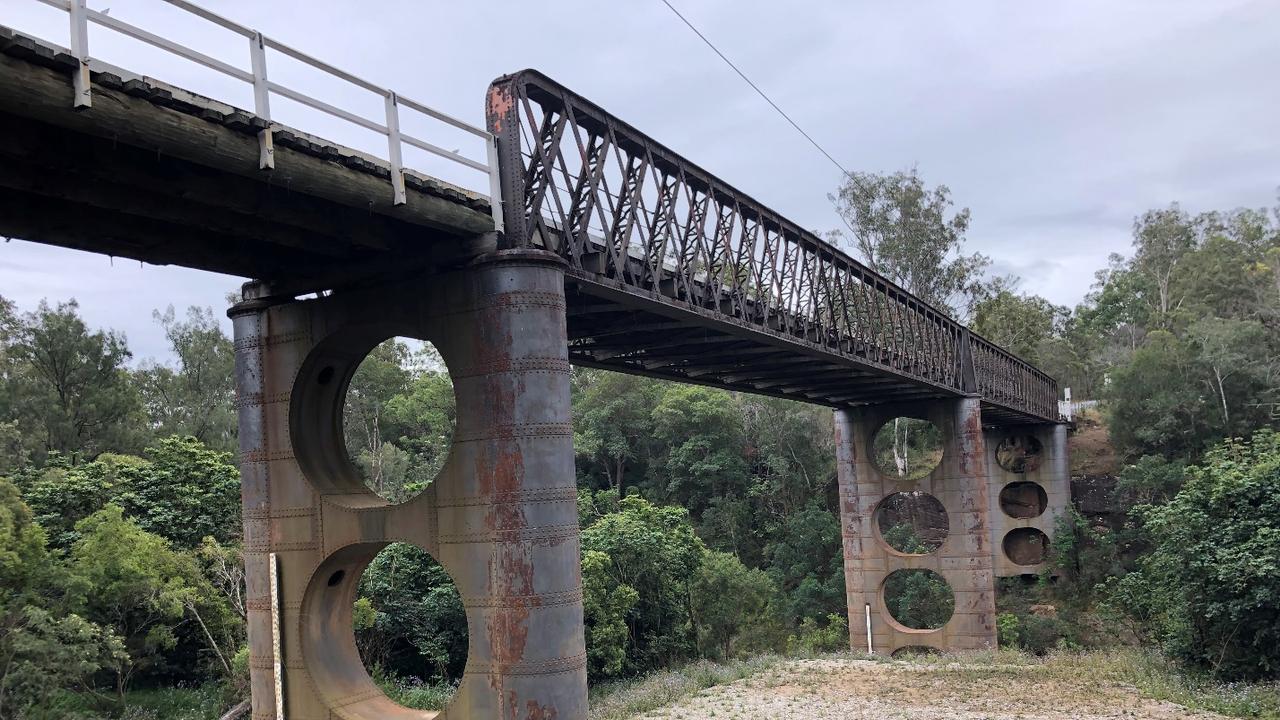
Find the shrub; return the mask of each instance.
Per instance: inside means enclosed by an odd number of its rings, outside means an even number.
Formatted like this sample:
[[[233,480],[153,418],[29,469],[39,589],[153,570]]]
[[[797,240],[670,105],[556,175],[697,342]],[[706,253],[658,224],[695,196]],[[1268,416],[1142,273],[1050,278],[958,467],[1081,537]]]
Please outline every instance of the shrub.
[[[1231,439],[1208,452],[1202,465],[1188,469],[1186,483],[1170,503],[1159,507],[1138,508],[1135,513],[1143,522],[1153,549],[1140,563],[1138,571],[1109,584],[1111,604],[1145,627],[1173,656],[1226,680],[1280,677],[1280,433],[1262,429],[1250,441]]]

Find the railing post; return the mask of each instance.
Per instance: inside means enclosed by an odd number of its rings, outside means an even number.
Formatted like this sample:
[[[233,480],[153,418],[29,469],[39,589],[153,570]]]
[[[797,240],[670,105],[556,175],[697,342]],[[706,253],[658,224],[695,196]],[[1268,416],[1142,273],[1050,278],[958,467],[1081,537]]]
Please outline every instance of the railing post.
[[[497,138],[491,134],[486,143],[489,172],[491,211],[495,226],[495,230],[501,235],[505,233],[505,225],[503,191]]]
[[[71,50],[79,64],[73,74],[73,85],[74,89],[73,108],[79,109],[92,107],[88,47],[87,0],[70,0],[68,7],[70,20],[70,36]]]
[[[393,205],[402,205],[407,202],[402,159],[401,139],[399,125],[397,95],[392,91],[387,91],[385,98],[386,121],[390,170],[393,190]]]
[[[274,153],[272,129],[270,125],[271,119],[265,49],[265,41],[261,33],[255,32],[250,39],[251,63],[253,82],[255,114],[269,125],[258,133],[260,150],[259,167],[264,170],[274,169]]]

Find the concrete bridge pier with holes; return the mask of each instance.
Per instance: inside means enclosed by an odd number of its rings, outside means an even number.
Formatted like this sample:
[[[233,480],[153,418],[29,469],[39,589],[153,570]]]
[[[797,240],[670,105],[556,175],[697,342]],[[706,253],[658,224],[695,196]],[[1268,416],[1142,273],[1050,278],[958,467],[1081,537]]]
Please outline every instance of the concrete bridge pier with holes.
[[[275,299],[268,284],[246,284],[246,299],[232,308],[236,347],[253,717],[297,720],[429,718],[438,714],[401,707],[382,694],[363,667],[353,635],[352,608],[362,570],[388,542],[411,542],[434,556],[453,578],[466,609],[470,647],[463,680],[443,718],[572,720],[586,717],[586,680],[579,540],[574,479],[562,260],[544,251],[496,251],[465,268],[390,287],[340,293],[312,300]],[[453,378],[459,414],[450,454],[438,477],[418,496],[393,506],[364,487],[345,451],[341,416],[347,385],[367,352],[393,335],[428,340],[437,347]]]
[[[835,411],[835,437],[843,552],[852,650],[888,654],[907,648],[959,651],[993,648],[997,645],[995,578],[1039,573],[1046,568],[1048,544],[1055,521],[1070,501],[1065,424],[1045,424],[984,427],[979,398],[957,398],[909,404],[885,405]],[[929,421],[940,434],[941,458],[931,472],[919,479],[903,480],[878,467],[872,458],[876,433],[900,417]],[[920,573],[934,573],[949,586],[955,602],[951,617],[937,628],[912,628],[896,619],[886,589],[895,573]],[[933,542],[923,552],[906,552],[890,545],[883,536],[884,515],[904,500],[927,518]]]

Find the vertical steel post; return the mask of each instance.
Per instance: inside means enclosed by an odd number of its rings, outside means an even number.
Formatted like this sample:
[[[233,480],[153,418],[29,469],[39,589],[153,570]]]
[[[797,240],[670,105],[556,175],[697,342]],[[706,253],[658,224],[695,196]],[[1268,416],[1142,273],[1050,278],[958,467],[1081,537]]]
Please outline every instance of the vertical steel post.
[[[495,225],[495,229],[500,235],[505,233],[505,206],[497,138],[491,135],[486,139],[487,159],[489,171],[491,213]]]
[[[269,125],[258,133],[260,150],[259,169],[274,169],[274,156],[273,137],[271,125],[270,96],[267,72],[265,49],[265,40],[261,33],[255,32],[249,40],[250,44],[251,67],[253,76],[254,106],[256,115]]]
[[[397,97],[395,91],[387,91],[385,98],[385,122],[388,138],[388,154],[393,192],[393,205],[404,205],[407,201],[402,160],[402,147],[400,131]]]
[[[79,64],[73,74],[74,97],[72,106],[77,109],[92,107],[88,47],[88,38],[87,5],[86,0],[70,0],[69,5],[70,29],[70,42],[72,52]]]

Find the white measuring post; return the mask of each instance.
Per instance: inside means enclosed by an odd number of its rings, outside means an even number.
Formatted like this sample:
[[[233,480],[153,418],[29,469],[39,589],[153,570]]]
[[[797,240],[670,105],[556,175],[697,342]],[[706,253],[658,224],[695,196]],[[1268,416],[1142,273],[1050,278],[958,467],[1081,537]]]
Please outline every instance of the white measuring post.
[[[270,108],[270,95],[266,64],[265,41],[261,33],[256,32],[249,38],[255,109],[255,114],[268,123],[268,127],[260,130],[258,135],[260,148],[259,167],[265,170],[274,168],[274,152],[272,128],[270,126],[271,117]]]
[[[407,199],[402,161],[402,153],[397,96],[395,92],[389,90],[385,92],[386,126],[388,141],[389,161],[393,191],[393,205],[402,205],[406,203]]]
[[[283,680],[282,675],[283,668],[281,646],[281,632],[278,557],[276,553],[269,553],[268,558],[269,590],[269,601],[271,616],[271,634],[274,694],[274,717],[278,720],[284,720]]]
[[[871,625],[871,607],[869,602],[865,606],[866,639],[867,649],[867,654],[869,655],[873,654],[872,632]]]
[[[78,62],[73,78],[74,95],[73,108],[89,108],[92,104],[88,48],[88,12],[86,0],[70,0],[68,7],[70,22],[70,40],[72,53]]]

